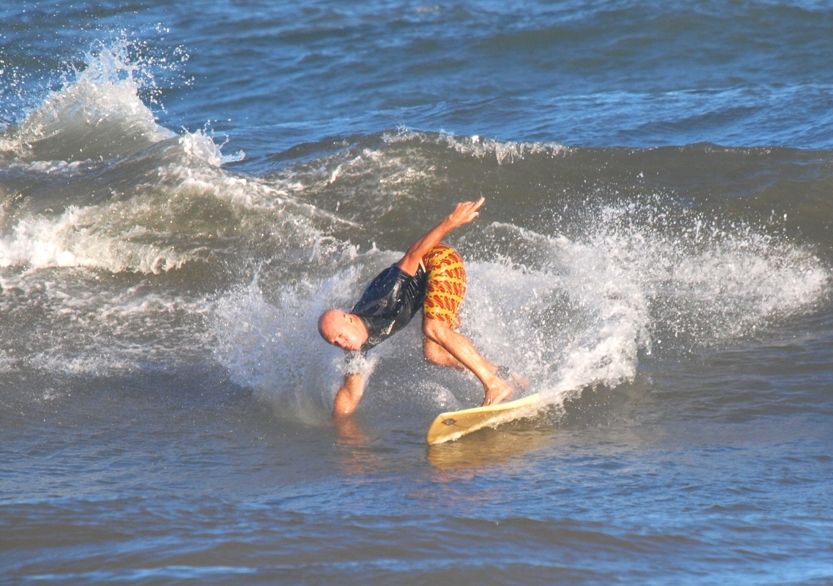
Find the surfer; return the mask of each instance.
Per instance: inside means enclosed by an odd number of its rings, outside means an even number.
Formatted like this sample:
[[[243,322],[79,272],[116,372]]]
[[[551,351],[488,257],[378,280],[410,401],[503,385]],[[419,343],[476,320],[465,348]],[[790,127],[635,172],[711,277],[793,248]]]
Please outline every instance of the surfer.
[[[380,273],[368,286],[359,300],[349,312],[330,308],[319,317],[319,332],[326,342],[355,354],[364,353],[403,328],[422,307],[423,352],[425,360],[436,365],[467,369],[479,379],[484,389],[483,405],[496,404],[506,399],[514,390],[507,380],[509,373],[484,358],[476,349],[470,340],[459,332],[459,308],[466,291],[466,280],[462,257],[455,249],[441,242],[447,234],[477,218],[486,198],[475,201],[459,202],[451,213],[414,243],[400,260]],[[335,397],[332,417],[337,418],[353,414],[362,397],[367,378],[353,366],[356,360],[350,360],[344,380]]]

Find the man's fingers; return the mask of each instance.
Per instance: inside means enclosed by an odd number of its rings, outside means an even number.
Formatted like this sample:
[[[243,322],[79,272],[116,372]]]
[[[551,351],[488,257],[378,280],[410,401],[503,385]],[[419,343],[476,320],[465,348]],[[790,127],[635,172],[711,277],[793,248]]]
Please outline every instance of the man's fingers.
[[[471,209],[472,213],[472,217],[475,218],[479,216],[479,210],[485,202],[485,197],[481,196],[480,199],[475,202],[471,202],[473,207]]]
[[[480,196],[482,197],[476,201],[472,201],[466,202],[467,206],[470,206],[472,212],[476,212],[485,202],[485,197]]]
[[[460,224],[470,222],[479,216],[479,208],[485,203],[485,198],[481,196],[480,200],[474,201],[467,201],[459,202],[456,206],[450,217]]]
[[[469,209],[467,210],[472,213],[478,213],[479,208],[481,208],[485,202],[485,197],[481,196],[477,201],[471,201],[463,202],[462,205]]]

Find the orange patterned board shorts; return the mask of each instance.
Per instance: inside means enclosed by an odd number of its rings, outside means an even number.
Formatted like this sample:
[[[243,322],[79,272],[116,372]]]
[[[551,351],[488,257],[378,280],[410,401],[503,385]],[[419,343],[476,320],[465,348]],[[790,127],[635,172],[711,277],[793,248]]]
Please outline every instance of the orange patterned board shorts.
[[[437,319],[446,323],[453,329],[458,329],[460,321],[458,311],[466,292],[466,276],[462,257],[455,249],[447,245],[440,243],[422,258],[427,274],[427,289],[423,307],[425,318]]]

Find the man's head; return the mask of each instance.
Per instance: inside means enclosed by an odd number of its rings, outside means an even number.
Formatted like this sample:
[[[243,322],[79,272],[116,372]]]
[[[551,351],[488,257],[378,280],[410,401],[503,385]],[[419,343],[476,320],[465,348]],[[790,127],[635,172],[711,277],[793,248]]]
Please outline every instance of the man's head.
[[[329,343],[345,350],[358,351],[367,340],[369,334],[364,324],[358,316],[338,309],[329,309],[320,316],[318,326],[322,338]]]

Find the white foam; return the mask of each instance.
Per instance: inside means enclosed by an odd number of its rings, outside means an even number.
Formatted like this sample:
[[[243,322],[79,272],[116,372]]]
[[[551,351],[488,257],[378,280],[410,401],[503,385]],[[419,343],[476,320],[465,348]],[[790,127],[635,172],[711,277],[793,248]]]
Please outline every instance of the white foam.
[[[15,357],[11,355],[5,350],[0,349],[0,373],[10,373],[17,369],[18,361]]]
[[[297,283],[295,287],[286,287],[275,293],[277,297],[272,303],[266,301],[257,281],[233,289],[218,299],[211,320],[216,340],[214,351],[215,358],[226,368],[235,383],[256,390],[263,399],[272,404],[277,413],[311,422],[320,422],[327,418],[343,362],[343,353],[327,345],[317,334],[317,317],[326,308],[332,283],[342,281],[344,275],[339,275],[319,287],[306,283]]]
[[[126,182],[130,197],[116,198],[85,207],[71,206],[58,215],[18,213],[0,238],[0,267],[23,266],[34,268],[59,267],[79,267],[98,268],[114,272],[136,272],[155,274],[180,269],[188,262],[203,259],[212,252],[177,236],[177,230],[186,225],[194,236],[201,236],[200,231],[225,235],[253,234],[319,252],[328,239],[320,232],[320,227],[351,224],[308,203],[297,201],[282,179],[266,179],[235,175],[220,167],[225,159],[211,138],[201,132],[185,134],[156,155],[159,163],[147,176],[131,175],[118,179]],[[73,163],[35,162],[25,164],[72,174],[78,165]],[[205,219],[194,213],[195,207],[208,210]]]
[[[97,208],[82,209],[72,206],[57,218],[29,216],[18,221],[9,235],[0,238],[0,267],[25,266],[36,269],[51,267],[77,267],[102,268],[112,272],[135,271],[151,274],[157,274],[182,267],[191,257],[186,253],[180,253],[169,247],[129,242],[124,236],[117,233],[108,234],[107,227],[100,224],[100,214]]]
[[[133,149],[174,136],[173,132],[157,124],[153,114],[140,97],[144,84],[153,83],[148,64],[129,58],[129,43],[122,41],[87,55],[85,68],[71,81],[49,95],[42,104],[27,116],[16,131],[5,137],[0,149],[14,152],[18,157],[59,159],[71,161],[113,156],[114,150],[125,145]]]
[[[29,357],[26,361],[28,367],[52,374],[60,374],[72,376],[101,376],[129,372],[137,367],[135,362],[122,359],[118,359],[111,355],[107,356],[93,354],[83,355],[67,355],[53,350],[48,352],[38,353]]]
[[[442,145],[464,155],[480,159],[493,158],[499,164],[509,164],[522,160],[528,156],[542,156],[555,157],[568,151],[568,147],[557,143],[534,143],[515,141],[502,141],[494,139],[481,137],[477,135],[459,137],[449,133],[443,132],[435,134],[414,131],[403,128],[394,133],[386,133],[382,139],[388,144],[394,144],[413,141]]]
[[[233,155],[225,155],[222,151],[222,145],[218,145],[210,135],[204,130],[200,130],[195,132],[185,132],[180,136],[178,141],[184,153],[189,160],[196,160],[215,167],[219,167],[224,164],[239,161],[245,157],[245,153],[241,151]]]
[[[830,290],[830,269],[802,246],[780,241],[743,224],[704,227],[702,218],[692,217],[669,232],[664,215],[652,206],[622,204],[592,210],[591,232],[581,239],[572,240],[561,235],[550,236],[504,224],[492,224],[487,230],[488,236],[509,241],[530,253],[533,266],[521,271],[523,261],[506,262],[503,268],[474,263],[469,296],[474,305],[466,313],[473,318],[477,336],[486,333],[486,347],[496,348],[494,340],[506,339],[509,348],[528,348],[525,357],[509,351],[508,357],[538,379],[553,403],[558,404],[573,390],[599,385],[613,387],[635,379],[641,357],[669,344],[655,336],[672,333],[681,351],[722,343],[750,334],[763,325],[812,308]],[[696,243],[690,235],[697,230],[702,235]],[[535,297],[524,293],[524,287],[536,292]],[[504,307],[515,307],[515,314],[507,313]]]

